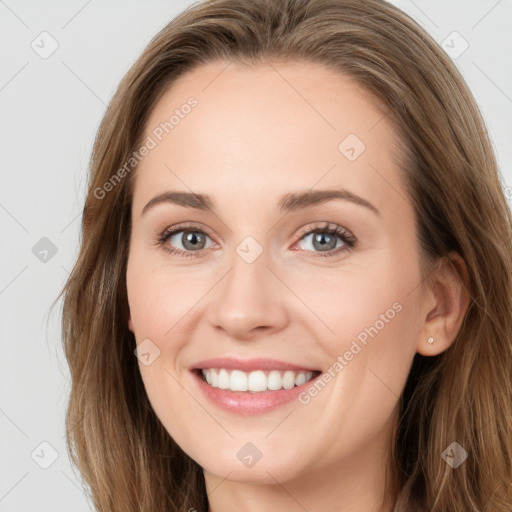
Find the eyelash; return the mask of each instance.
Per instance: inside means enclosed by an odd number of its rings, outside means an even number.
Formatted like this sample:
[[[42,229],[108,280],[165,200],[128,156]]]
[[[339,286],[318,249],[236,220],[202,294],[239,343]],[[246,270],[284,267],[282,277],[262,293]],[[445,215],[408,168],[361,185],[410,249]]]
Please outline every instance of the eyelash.
[[[309,255],[306,257],[334,257],[340,253],[352,250],[355,246],[357,241],[353,235],[345,229],[335,225],[332,227],[328,224],[305,228],[300,231],[298,241],[302,240],[307,235],[321,233],[332,235],[337,235],[345,245],[336,249],[333,249],[325,253],[313,251],[305,251],[306,253],[313,252],[314,256]],[[178,255],[184,257],[199,257],[207,249],[203,249],[196,251],[183,251],[164,244],[176,233],[189,231],[210,236],[193,224],[186,224],[164,229],[166,230],[159,234],[155,244],[161,247],[170,254]]]

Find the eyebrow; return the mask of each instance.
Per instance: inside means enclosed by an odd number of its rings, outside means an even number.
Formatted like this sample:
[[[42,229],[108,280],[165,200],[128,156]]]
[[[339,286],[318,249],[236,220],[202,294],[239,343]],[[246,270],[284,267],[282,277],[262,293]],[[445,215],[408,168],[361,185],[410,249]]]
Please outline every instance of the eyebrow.
[[[345,189],[329,189],[285,194],[279,201],[278,206],[281,212],[291,212],[327,202],[336,199],[345,200],[366,208],[370,210],[378,216],[380,216],[379,210],[368,201]],[[169,191],[152,198],[144,207],[141,214],[142,216],[149,210],[160,204],[170,203],[189,208],[205,211],[214,211],[215,207],[214,202],[209,195],[196,193],[173,191]]]

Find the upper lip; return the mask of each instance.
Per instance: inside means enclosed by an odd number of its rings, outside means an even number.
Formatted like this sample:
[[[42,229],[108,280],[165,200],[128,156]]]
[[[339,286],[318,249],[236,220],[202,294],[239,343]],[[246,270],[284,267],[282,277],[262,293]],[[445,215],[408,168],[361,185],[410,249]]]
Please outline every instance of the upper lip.
[[[215,358],[199,361],[190,367],[191,370],[207,369],[212,368],[238,370],[249,372],[259,370],[277,370],[306,371],[310,371],[314,372],[318,370],[309,367],[278,360],[261,358],[249,359],[238,359],[230,357],[223,357],[221,358]]]

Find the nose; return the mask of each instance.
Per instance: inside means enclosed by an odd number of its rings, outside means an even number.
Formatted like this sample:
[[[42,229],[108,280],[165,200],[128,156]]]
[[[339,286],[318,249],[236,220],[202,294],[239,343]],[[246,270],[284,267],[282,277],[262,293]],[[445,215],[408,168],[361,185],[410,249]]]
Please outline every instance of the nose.
[[[217,286],[211,297],[207,315],[208,320],[214,329],[223,331],[225,335],[238,340],[246,340],[255,339],[263,335],[267,336],[285,328],[289,320],[289,316],[286,306],[286,289],[276,275],[267,266],[268,261],[263,254],[252,263],[248,263],[235,253],[232,262],[232,267]]]

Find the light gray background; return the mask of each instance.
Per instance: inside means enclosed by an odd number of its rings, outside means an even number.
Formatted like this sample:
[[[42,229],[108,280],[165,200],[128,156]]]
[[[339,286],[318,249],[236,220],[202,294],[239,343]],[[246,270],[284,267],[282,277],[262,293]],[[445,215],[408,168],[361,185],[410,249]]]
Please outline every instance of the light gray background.
[[[0,434],[0,512],[50,512],[92,510],[81,488],[80,478],[70,466],[64,439],[64,414],[69,386],[67,369],[61,348],[59,316],[60,302],[51,315],[49,308],[65,281],[78,251],[78,237],[88,161],[95,133],[106,106],[120,80],[154,34],[193,1],[122,1],[76,0],[70,1],[0,0],[0,139],[1,185],[0,190],[1,267],[0,274]],[[454,60],[466,79],[484,114],[499,161],[507,196],[512,200],[512,150],[510,142],[512,111],[512,0],[415,0],[392,1],[417,20],[440,44],[455,30],[469,43],[468,49]],[[58,49],[45,60],[30,47],[33,42],[50,49],[50,40],[40,41],[45,30],[58,42]],[[57,249],[56,255],[33,252],[33,248],[45,236]],[[450,37],[455,50],[461,50],[461,40]]]

